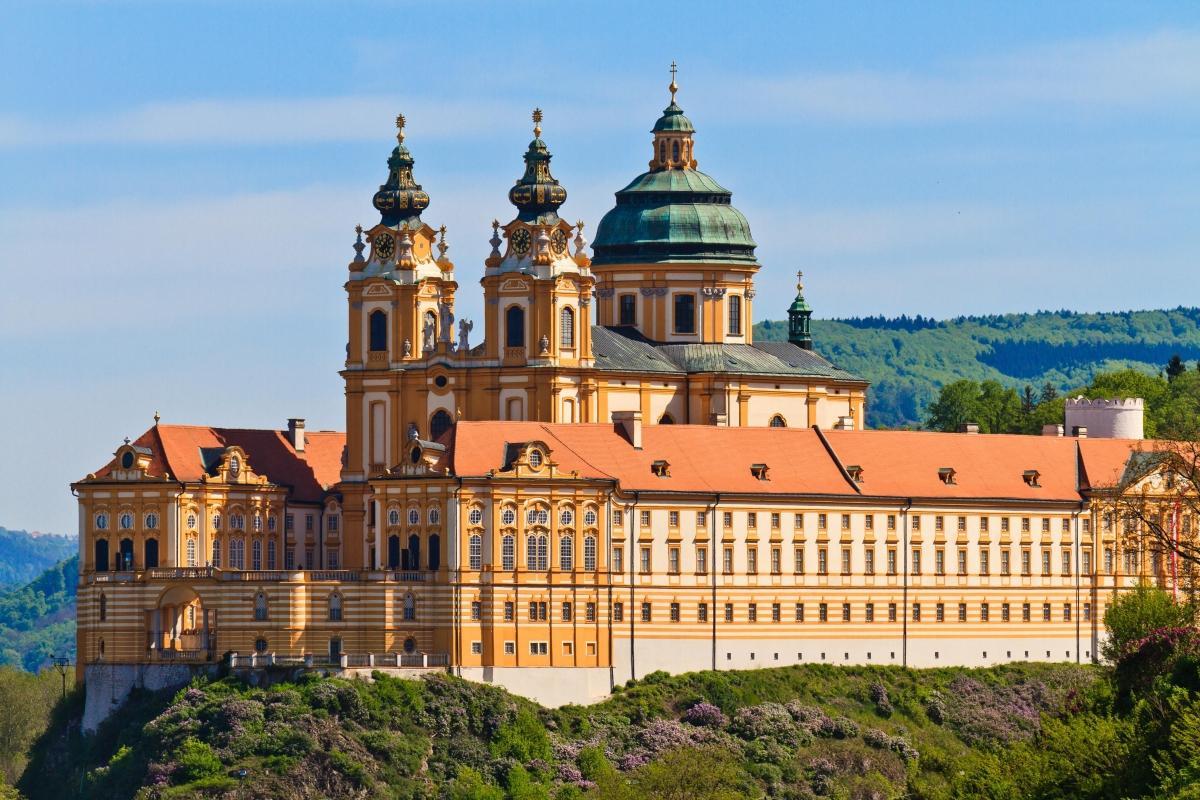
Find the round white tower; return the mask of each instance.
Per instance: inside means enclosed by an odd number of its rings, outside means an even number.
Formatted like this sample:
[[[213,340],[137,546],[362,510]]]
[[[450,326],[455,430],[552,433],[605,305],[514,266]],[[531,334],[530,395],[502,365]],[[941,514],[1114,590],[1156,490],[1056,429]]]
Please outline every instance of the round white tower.
[[[1067,398],[1065,406],[1065,433],[1095,438],[1144,439],[1143,421],[1144,411],[1144,400],[1140,398],[1106,399],[1088,399],[1081,396],[1076,398]]]

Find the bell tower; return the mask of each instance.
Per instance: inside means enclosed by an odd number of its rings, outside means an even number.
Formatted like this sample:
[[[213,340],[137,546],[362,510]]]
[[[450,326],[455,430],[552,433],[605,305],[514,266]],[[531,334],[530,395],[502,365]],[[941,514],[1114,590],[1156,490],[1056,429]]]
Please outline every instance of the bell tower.
[[[810,330],[810,324],[812,311],[803,294],[803,272],[799,271],[797,275],[797,295],[788,310],[789,327],[788,336],[789,342],[805,350],[813,350],[813,341]]]
[[[507,194],[518,214],[503,226],[498,220],[493,222],[492,250],[485,262],[484,276],[486,357],[505,367],[542,366],[591,366],[591,304],[593,283],[581,221],[572,226],[557,214],[568,192],[550,173],[551,153],[541,137],[542,111],[533,110],[534,136],[524,156],[525,172]],[[502,418],[513,418],[508,413],[501,409]]]

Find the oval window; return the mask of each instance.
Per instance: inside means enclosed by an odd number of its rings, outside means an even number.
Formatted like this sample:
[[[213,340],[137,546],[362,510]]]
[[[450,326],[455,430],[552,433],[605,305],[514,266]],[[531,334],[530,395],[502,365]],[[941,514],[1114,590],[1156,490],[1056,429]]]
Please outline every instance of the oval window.
[[[126,451],[122,456],[121,465],[123,469],[132,469],[134,462],[134,456],[132,451]]]

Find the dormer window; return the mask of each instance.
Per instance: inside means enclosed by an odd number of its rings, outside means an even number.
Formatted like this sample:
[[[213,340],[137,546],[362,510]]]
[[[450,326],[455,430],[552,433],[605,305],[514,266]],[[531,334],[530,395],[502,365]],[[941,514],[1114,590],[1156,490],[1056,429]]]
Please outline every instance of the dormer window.
[[[862,483],[864,479],[862,466],[858,465],[848,465],[846,470],[852,480],[856,483]]]
[[[945,485],[954,485],[956,482],[956,470],[951,467],[943,467],[938,469],[938,477]]]
[[[750,470],[753,477],[757,480],[764,481],[769,480],[769,467],[764,463],[751,464]]]
[[[1039,488],[1040,486],[1039,480],[1040,476],[1040,472],[1035,469],[1023,471],[1023,479],[1027,485],[1033,488]]]
[[[528,457],[528,461],[531,468],[538,469],[542,466],[544,457],[541,451],[537,448],[529,449]]]
[[[134,464],[134,455],[132,451],[126,450],[121,457],[121,468],[127,470],[132,468]]]
[[[229,463],[229,472],[232,477],[235,477],[239,474],[241,465],[240,460],[236,455],[230,458]]]
[[[414,465],[419,463],[421,458],[421,451],[420,447],[413,447],[410,452],[410,460]]]
[[[670,466],[668,461],[659,459],[661,460],[655,460],[651,465],[651,470],[654,475],[658,477],[670,477]]]

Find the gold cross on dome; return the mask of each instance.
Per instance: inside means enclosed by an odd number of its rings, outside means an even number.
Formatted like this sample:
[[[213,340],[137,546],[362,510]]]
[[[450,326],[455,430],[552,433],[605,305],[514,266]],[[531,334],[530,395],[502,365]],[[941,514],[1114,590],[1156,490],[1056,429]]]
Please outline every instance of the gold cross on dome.
[[[543,119],[543,111],[539,108],[535,108],[532,113],[532,119],[535,124],[534,131],[535,138],[540,137],[541,131],[542,130],[540,124]]]
[[[397,130],[397,140],[402,143],[405,137],[403,130],[407,121],[403,114],[398,114],[395,119],[395,123]]]
[[[669,87],[669,91],[671,92],[671,101],[675,102],[675,95],[679,87],[676,82],[677,66],[675,61],[673,60],[670,66],[670,70],[672,77]]]

